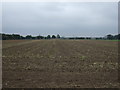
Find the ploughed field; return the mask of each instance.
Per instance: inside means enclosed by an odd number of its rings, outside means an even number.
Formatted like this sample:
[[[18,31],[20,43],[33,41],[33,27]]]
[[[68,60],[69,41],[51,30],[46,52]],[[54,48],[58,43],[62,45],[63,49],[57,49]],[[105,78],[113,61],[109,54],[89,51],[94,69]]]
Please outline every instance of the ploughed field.
[[[60,40],[55,39],[51,40],[4,40],[2,44],[2,66],[3,72],[2,70],[3,77],[2,75],[3,81],[3,88],[107,88],[112,88],[119,87],[118,78],[118,43],[117,41],[97,40]]]

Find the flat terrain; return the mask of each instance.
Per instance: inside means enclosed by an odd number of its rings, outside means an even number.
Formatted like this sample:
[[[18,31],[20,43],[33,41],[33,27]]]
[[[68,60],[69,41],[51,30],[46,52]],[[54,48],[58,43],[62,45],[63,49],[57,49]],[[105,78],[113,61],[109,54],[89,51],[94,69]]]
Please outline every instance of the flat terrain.
[[[117,41],[93,40],[59,40],[55,39],[53,40],[7,40],[3,41],[2,55],[3,75],[3,88],[61,88],[112,88],[119,87],[118,80],[118,70],[117,72],[118,66],[118,43]]]

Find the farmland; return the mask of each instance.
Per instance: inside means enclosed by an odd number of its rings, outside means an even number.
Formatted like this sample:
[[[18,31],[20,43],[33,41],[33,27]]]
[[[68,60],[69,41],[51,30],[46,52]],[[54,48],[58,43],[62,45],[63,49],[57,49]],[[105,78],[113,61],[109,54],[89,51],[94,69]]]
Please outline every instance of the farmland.
[[[87,88],[114,88],[119,86],[118,81],[118,43],[117,41],[97,40],[68,40],[52,39],[50,40],[3,40],[2,55],[2,68],[3,88]]]

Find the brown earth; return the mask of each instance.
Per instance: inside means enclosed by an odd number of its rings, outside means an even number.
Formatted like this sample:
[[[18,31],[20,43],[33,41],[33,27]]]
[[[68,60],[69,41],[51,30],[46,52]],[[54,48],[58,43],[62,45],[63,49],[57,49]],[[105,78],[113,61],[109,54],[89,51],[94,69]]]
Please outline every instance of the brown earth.
[[[115,88],[119,87],[118,78],[118,43],[117,41],[93,40],[60,40],[54,39],[56,40],[15,40],[17,41],[11,40],[7,40],[3,41],[2,58],[2,70],[3,88]]]

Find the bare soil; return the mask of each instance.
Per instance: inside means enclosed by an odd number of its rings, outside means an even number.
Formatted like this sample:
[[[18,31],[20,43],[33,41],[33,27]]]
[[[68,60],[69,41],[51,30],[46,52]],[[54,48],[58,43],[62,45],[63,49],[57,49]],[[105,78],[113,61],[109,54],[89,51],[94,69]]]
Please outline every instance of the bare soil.
[[[2,74],[3,74],[2,78],[3,88],[117,88],[119,87],[118,78],[118,43],[117,41],[95,40],[59,40],[55,39],[53,40],[7,40],[3,41],[2,46],[3,44],[2,53]]]

